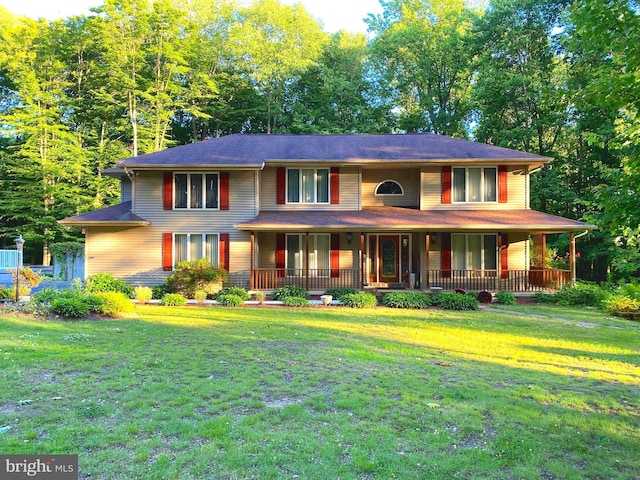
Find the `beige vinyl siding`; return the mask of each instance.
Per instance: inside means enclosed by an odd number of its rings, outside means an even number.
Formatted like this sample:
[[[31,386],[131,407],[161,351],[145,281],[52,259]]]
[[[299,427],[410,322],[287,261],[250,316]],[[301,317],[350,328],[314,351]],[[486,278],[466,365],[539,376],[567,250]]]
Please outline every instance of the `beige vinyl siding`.
[[[528,256],[529,252],[529,241],[527,233],[509,233],[508,238],[509,242],[508,253],[508,270],[528,270],[529,262]]]
[[[107,271],[120,278],[128,278],[132,283],[149,284],[160,283],[168,273],[162,271],[162,233],[208,233],[213,234],[228,233],[230,241],[230,262],[229,269],[231,274],[250,270],[250,241],[248,233],[236,230],[232,225],[255,218],[257,211],[255,203],[257,185],[254,172],[232,171],[229,177],[229,197],[230,211],[210,210],[180,210],[164,211],[162,198],[163,172],[142,172],[136,178],[134,206],[135,214],[152,223],[149,227],[121,228],[88,227],[86,240],[88,275]]]
[[[419,195],[420,187],[420,169],[364,169],[362,172],[362,207],[382,206],[417,207],[420,201]],[[405,194],[400,196],[394,195],[375,196],[375,191],[378,185],[385,180],[393,180],[401,186]]]
[[[260,189],[260,208],[267,211],[284,210],[360,210],[360,173],[359,168],[353,167],[339,167],[339,175],[340,204],[317,204],[309,203],[287,204],[281,205],[277,204],[276,179],[277,167],[267,167],[261,172]],[[329,168],[325,165],[319,164],[305,166],[303,168]]]
[[[441,197],[442,192],[441,181],[441,167],[429,167],[421,169],[421,181],[422,185],[421,192],[421,201],[420,208],[424,210],[429,209],[449,209],[454,208],[462,210],[469,209],[517,209],[528,208],[529,204],[528,199],[528,174],[523,174],[527,169],[523,166],[509,166],[507,172],[507,203],[462,203],[442,204]]]

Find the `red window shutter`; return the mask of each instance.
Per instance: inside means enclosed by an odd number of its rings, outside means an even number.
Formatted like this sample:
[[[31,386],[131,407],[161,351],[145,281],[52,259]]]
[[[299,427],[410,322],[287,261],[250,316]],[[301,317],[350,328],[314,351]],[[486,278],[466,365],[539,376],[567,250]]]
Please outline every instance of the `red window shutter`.
[[[229,210],[229,172],[221,172],[220,175],[220,210]]]
[[[173,172],[164,172],[163,183],[163,210],[173,210]]]
[[[228,233],[221,233],[219,237],[219,265],[226,270],[229,271],[230,253],[230,241]]]
[[[276,261],[277,277],[284,277],[284,273],[286,256],[286,235],[282,233],[276,235]]]
[[[505,203],[508,201],[507,188],[507,166],[498,166],[498,203]]]
[[[451,247],[451,233],[441,233],[441,262],[442,278],[451,278],[451,262],[452,258]]]
[[[331,167],[330,172],[330,204],[340,204],[339,178],[339,167]]]
[[[508,234],[505,233],[500,235],[500,255],[501,277],[503,279],[509,279],[508,264]]]
[[[330,240],[330,264],[331,272],[330,274],[331,278],[338,278],[340,273],[339,271],[340,249],[340,235],[337,233],[332,233]]]
[[[172,271],[173,267],[173,258],[172,253],[173,241],[173,237],[172,233],[162,233],[162,265],[163,271]]]
[[[452,166],[443,166],[441,175],[442,191],[442,204],[451,204],[451,199],[452,177]]]
[[[276,173],[276,203],[281,205],[285,204],[286,192],[286,167],[278,167]]]

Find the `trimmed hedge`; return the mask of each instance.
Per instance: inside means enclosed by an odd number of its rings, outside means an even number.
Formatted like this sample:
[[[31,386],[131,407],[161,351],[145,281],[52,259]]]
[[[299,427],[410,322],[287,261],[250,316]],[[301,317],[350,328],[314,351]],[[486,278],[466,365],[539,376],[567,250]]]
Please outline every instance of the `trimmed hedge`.
[[[250,295],[246,289],[239,287],[233,286],[231,287],[226,287],[220,290],[215,296],[216,299],[219,299],[220,296],[232,295],[240,297],[243,301],[250,300]]]
[[[283,301],[284,297],[294,297],[308,299],[309,295],[308,291],[301,287],[296,285],[289,285],[281,287],[274,290],[271,297],[275,300]]]
[[[382,299],[383,305],[392,308],[419,309],[426,308],[431,305],[431,299],[428,294],[417,292],[391,292],[384,295]]]
[[[446,310],[456,310],[460,311],[471,310],[477,310],[479,305],[478,299],[470,295],[451,292],[438,292],[431,295],[431,303],[433,305]]]
[[[310,305],[309,301],[305,298],[293,296],[287,296],[280,298],[284,306],[291,307],[306,307]]]
[[[233,294],[225,294],[223,295],[218,295],[216,298],[218,304],[225,306],[232,306],[236,307],[244,305],[244,300],[241,296]]]
[[[377,297],[369,293],[362,293],[356,293],[343,295],[340,299],[341,305],[352,308],[371,308],[377,306]]]
[[[161,304],[165,306],[182,306],[186,305],[187,301],[186,297],[178,293],[168,293],[163,296],[161,300]]]

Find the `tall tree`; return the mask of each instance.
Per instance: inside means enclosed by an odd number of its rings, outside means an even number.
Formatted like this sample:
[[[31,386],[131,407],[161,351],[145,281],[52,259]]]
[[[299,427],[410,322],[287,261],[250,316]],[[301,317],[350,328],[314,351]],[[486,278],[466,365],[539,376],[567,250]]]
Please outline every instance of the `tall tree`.
[[[471,56],[464,40],[474,17],[463,0],[426,2],[422,0],[396,0],[383,3],[384,11],[381,15],[369,19],[370,30],[376,35],[371,44],[371,79],[377,87],[379,99],[387,104],[390,115],[397,118],[397,129],[410,132],[431,132],[451,135],[466,136],[465,125],[469,111],[469,92],[471,75],[470,64]]]
[[[251,81],[263,100],[265,108],[265,129],[267,134],[276,131],[278,127],[278,118],[282,115],[283,99],[286,84],[316,63],[322,51],[326,36],[316,20],[312,18],[301,5],[287,6],[281,4],[276,0],[255,0],[250,6],[240,8],[238,21],[231,25],[229,34],[231,50],[234,62],[243,67],[244,73]]]
[[[1,92],[8,103],[1,113],[0,122],[4,127],[4,133],[11,136],[12,141],[6,152],[2,168],[3,194],[0,199],[0,235],[13,234],[9,230],[18,229],[29,241],[42,245],[43,264],[48,265],[50,261],[49,243],[65,238],[65,231],[57,223],[57,219],[76,213],[89,200],[85,192],[87,173],[86,159],[82,153],[77,137],[67,123],[69,112],[66,91],[69,86],[65,66],[57,56],[58,32],[63,26],[59,22],[51,26],[43,21],[37,22],[24,18],[1,32],[0,69],[10,80],[8,88]]]

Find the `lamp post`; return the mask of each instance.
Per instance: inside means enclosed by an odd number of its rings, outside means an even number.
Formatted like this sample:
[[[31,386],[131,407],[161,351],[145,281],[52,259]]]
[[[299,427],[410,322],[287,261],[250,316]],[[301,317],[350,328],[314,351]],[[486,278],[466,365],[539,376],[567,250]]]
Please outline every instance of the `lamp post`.
[[[19,300],[20,276],[20,272],[21,268],[22,260],[23,247],[25,242],[21,235],[15,240],[17,251],[17,258],[16,281],[16,287],[15,298],[16,304]]]

